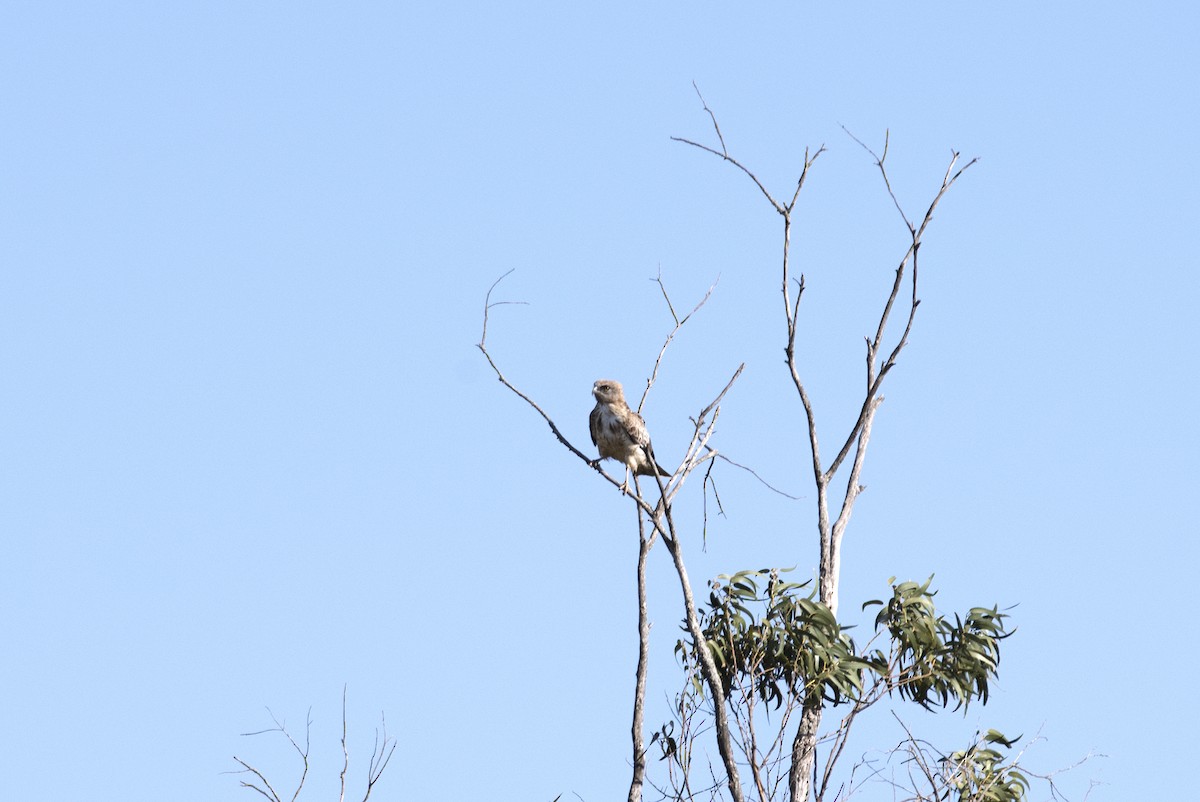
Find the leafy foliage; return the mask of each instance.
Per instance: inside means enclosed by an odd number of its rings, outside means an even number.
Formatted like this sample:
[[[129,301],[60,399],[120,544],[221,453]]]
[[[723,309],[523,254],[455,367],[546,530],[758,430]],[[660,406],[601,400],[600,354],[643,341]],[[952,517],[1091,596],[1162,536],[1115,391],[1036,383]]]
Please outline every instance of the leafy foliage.
[[[875,621],[877,630],[885,627],[890,636],[890,655],[877,649],[865,657],[877,672],[890,674],[889,687],[901,695],[929,709],[933,704],[966,708],[973,698],[986,703],[989,693],[989,679],[995,676],[1000,658],[1000,641],[1012,634],[1005,627],[1006,616],[996,608],[973,607],[964,618],[956,614],[953,623],[935,612],[930,579],[923,583],[905,582],[893,585],[893,596],[886,604],[878,599],[866,602],[862,609],[877,605],[881,607]]]
[[[723,690],[727,696],[735,683],[748,680],[755,695],[778,708],[790,697],[817,704],[821,699],[834,704],[857,698],[863,688],[863,673],[869,665],[855,654],[854,642],[846,635],[829,608],[814,599],[815,593],[799,594],[808,585],[781,581],[778,570],[765,569],[720,576],[711,585],[707,609],[700,611],[705,638],[718,670]],[[691,647],[680,640],[676,647],[676,653],[687,656]],[[767,586],[759,591],[764,578]]]
[[[808,583],[783,582],[778,568],[719,575],[711,584],[706,606],[698,610],[704,647],[711,655],[727,708],[738,723],[751,764],[767,772],[787,737],[799,738],[799,729],[758,742],[753,734],[753,707],[758,701],[786,710],[779,722],[786,729],[791,711],[850,703],[853,707],[841,726],[846,729],[857,715],[885,697],[895,696],[928,708],[967,708],[974,699],[985,705],[1000,661],[1000,643],[1012,634],[1006,626],[1007,616],[996,607],[974,607],[964,614],[942,615],[935,609],[932,582],[893,582],[891,599],[866,601],[861,608],[879,607],[870,641],[861,651],[826,605],[818,601]],[[967,750],[934,756],[910,736],[908,749],[934,792],[931,797],[920,792],[912,799],[937,799],[946,802],[1021,802],[1030,787],[1026,776],[1000,752],[1015,742],[991,729]],[[691,760],[691,715],[710,699],[701,672],[696,643],[686,636],[675,644],[690,683],[678,697],[679,733],[669,724],[652,737],[678,777],[686,777]],[[763,799],[770,795],[763,774],[754,775]],[[844,743],[844,732],[831,747],[834,761]],[[815,798],[825,798],[823,784]]]
[[[1017,802],[1024,799],[1029,789],[1028,777],[1014,764],[1005,764],[1003,754],[991,745],[1010,748],[1020,737],[1009,739],[995,730],[989,730],[982,739],[968,749],[956,752],[942,760],[947,784],[957,795],[958,802]]]
[[[814,591],[803,592],[811,583],[791,583],[780,580],[780,569],[764,569],[719,576],[712,583],[706,608],[700,611],[702,630],[727,697],[736,685],[775,707],[796,702],[807,704],[864,702],[867,687],[895,694],[929,709],[934,706],[964,708],[974,699],[987,703],[991,678],[995,677],[1000,657],[1000,642],[1012,634],[1005,625],[1007,616],[996,608],[976,607],[951,619],[937,613],[929,581],[894,583],[892,599],[864,602],[863,609],[880,606],[875,622],[876,633],[887,635],[887,646],[860,653],[828,607],[816,600]],[[694,644],[680,639],[675,650],[685,663],[695,666]],[[702,698],[705,689],[695,670],[690,672],[694,692]]]

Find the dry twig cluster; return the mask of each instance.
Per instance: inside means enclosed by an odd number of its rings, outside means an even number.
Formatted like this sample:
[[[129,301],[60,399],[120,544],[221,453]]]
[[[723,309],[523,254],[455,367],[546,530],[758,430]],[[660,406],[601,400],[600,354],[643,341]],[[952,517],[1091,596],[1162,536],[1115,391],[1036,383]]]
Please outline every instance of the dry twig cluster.
[[[301,761],[300,775],[292,794],[280,794],[272,785],[265,773],[247,761],[235,755],[233,759],[243,768],[233,773],[249,775],[249,779],[240,780],[241,787],[254,791],[272,802],[284,802],[285,798],[292,802],[296,802],[304,788],[309,775],[312,719],[310,709],[306,718],[304,743],[303,747],[274,714],[267,710],[275,726],[267,729],[242,734],[247,737],[276,732],[282,734]],[[368,764],[361,802],[367,802],[391,760],[397,745],[396,739],[387,736],[386,721],[381,721],[381,729],[376,731],[374,746]],[[343,758],[339,778],[339,791],[338,802],[345,802],[348,789],[348,778],[350,762],[346,708],[346,693],[344,688],[342,702],[341,733],[340,743]]]

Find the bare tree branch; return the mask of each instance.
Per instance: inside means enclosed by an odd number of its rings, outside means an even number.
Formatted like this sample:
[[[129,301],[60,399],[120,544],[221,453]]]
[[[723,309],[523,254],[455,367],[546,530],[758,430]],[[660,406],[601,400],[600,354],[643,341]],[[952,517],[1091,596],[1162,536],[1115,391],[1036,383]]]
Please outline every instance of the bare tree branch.
[[[275,802],[282,802],[278,795],[271,786],[268,780],[255,768],[238,757],[234,756],[234,760],[244,767],[244,771],[238,773],[250,773],[257,777],[263,784],[266,790],[253,783],[244,780],[240,781],[241,787],[252,789],[263,796]]]
[[[339,802],[344,802],[345,798],[346,784],[346,778],[349,767],[349,756],[347,740],[347,715],[346,711],[347,697],[347,687],[344,683],[343,689],[342,702],[342,719],[341,745],[343,756],[343,763],[339,778]]]
[[[637,512],[639,543],[636,578],[637,586],[639,650],[635,678],[635,692],[631,730],[633,757],[633,770],[627,802],[640,802],[645,779],[646,763],[646,750],[644,740],[644,717],[645,693],[648,673],[650,624],[647,603],[646,568],[648,554],[657,535],[653,529],[647,537],[643,509],[639,506]]]
[[[845,125],[841,125],[842,130],[872,156],[881,170],[888,193],[892,200],[895,207],[903,219],[910,234],[915,234],[915,229],[909,221],[891,186],[890,181],[883,166],[887,156],[890,139],[890,130],[885,130],[885,139],[882,157],[877,154],[873,150],[847,129]]]
[[[738,161],[727,154],[689,139],[672,136],[672,140],[693,146],[718,156],[729,162],[746,174],[759,188],[763,195],[776,209],[781,214],[785,213],[784,207],[775,200],[757,177],[751,171]]]
[[[488,350],[486,344],[486,337],[489,312],[492,307],[504,303],[522,303],[520,302],[503,302],[491,303],[490,297],[497,284],[513,271],[509,270],[493,283],[486,296],[483,317],[483,336],[477,346],[487,360],[501,383],[533,408],[548,425],[557,440],[580,459],[603,476],[617,488],[622,485],[602,469],[598,459],[591,459],[571,443],[562,433],[555,423],[540,406],[508,380],[499,369]]]
[[[727,156],[727,151],[724,139],[721,133],[718,121],[713,113],[707,105],[695,81],[692,84],[695,91],[701,102],[704,109],[709,115],[713,125],[716,134],[721,144],[722,154]]]
[[[664,283],[662,282],[661,269],[658,275],[654,280],[658,285],[674,322],[674,326],[665,339],[656,359],[650,376],[636,410],[640,415],[650,390],[656,382],[659,370],[664,354],[678,332],[689,319],[706,304],[719,281],[719,276],[708,289],[703,297],[688,314],[681,319],[676,313]]]
[[[522,301],[505,301],[491,302],[491,293],[502,280],[516,270],[513,268],[503,274],[491,285],[485,299],[485,304],[483,318],[483,326],[480,343],[482,345],[486,340],[487,333],[488,313],[491,308],[495,306],[506,305],[528,305],[528,302]]]
[[[273,732],[281,733],[300,757],[302,764],[301,775],[289,802],[296,802],[305,785],[309,769],[312,718],[310,707],[306,720],[305,744],[302,748],[281,721],[268,709],[275,727],[241,734],[245,737]],[[396,741],[387,736],[384,722],[382,743],[378,729],[376,733],[376,747],[373,751],[369,767],[365,793],[361,800],[366,801],[382,775],[396,748]],[[254,791],[273,802],[283,802],[283,799],[260,770],[242,758],[234,756],[234,760],[243,768],[239,771],[232,773],[253,775],[254,780],[241,780],[239,785]],[[349,766],[349,755],[347,734],[346,689],[344,685],[342,701],[342,728],[340,742],[343,758],[342,766],[339,776],[339,801],[344,802],[347,786],[346,782]]]
[[[302,772],[296,788],[291,797],[291,802],[295,802],[305,783],[308,773],[311,730],[311,707],[306,718],[306,734],[305,745],[302,749],[297,742],[269,708],[268,712],[276,727],[242,734],[243,738],[273,732],[279,732],[284,736],[302,760]],[[235,755],[234,760],[243,767],[243,771],[238,773],[251,773],[262,783],[262,787],[244,780],[240,782],[241,786],[255,791],[274,802],[284,802],[280,796],[271,785],[267,778],[256,768]]]
[[[367,802],[375,786],[379,781],[391,760],[397,746],[396,739],[387,737],[386,718],[381,712],[381,730],[376,731],[375,742],[368,765],[367,782],[362,802]]]

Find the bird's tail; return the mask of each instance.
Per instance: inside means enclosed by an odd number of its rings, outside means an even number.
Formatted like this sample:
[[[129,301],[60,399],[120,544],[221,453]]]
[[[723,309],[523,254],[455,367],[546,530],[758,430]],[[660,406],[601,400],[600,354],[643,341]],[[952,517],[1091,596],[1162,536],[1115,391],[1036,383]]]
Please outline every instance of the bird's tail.
[[[672,475],[671,473],[658,464],[651,445],[647,442],[645,445],[645,454],[647,459],[637,466],[636,474],[641,475],[653,476],[657,470],[657,476],[668,477]]]
[[[651,462],[653,463],[640,465],[636,472],[639,475],[651,476],[655,475],[655,468],[658,476],[667,477],[673,475],[656,462]]]

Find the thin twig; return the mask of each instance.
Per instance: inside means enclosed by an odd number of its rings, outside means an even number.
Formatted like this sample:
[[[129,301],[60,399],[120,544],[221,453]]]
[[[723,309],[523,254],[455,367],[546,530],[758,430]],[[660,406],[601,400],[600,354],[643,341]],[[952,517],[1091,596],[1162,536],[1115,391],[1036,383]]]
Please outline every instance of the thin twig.
[[[910,234],[915,234],[915,230],[904,211],[893,190],[884,165],[887,156],[890,140],[890,130],[885,129],[885,139],[882,157],[876,154],[870,147],[848,130],[845,125],[841,125],[842,130],[852,139],[871,155],[880,169],[884,179],[885,185],[895,207],[901,216]]]
[[[908,726],[893,710],[892,715],[905,731],[910,754],[913,760],[923,773],[935,796],[937,795],[938,783],[936,772],[926,761],[921,747],[921,743],[929,744],[914,737]]]
[[[388,739],[385,716],[381,713],[381,723],[382,739],[380,730],[376,730],[375,741],[369,763],[366,788],[361,802],[367,802],[375,786],[379,781],[391,760],[397,746],[397,742],[395,738]]]
[[[339,802],[343,802],[345,798],[346,782],[346,778],[349,766],[349,757],[347,739],[347,685],[344,684],[343,688],[342,707],[342,723],[341,744],[343,755],[343,763],[339,778]]]
[[[720,279],[719,275],[700,300],[687,315],[681,319],[677,315],[662,278],[660,269],[658,276],[651,280],[657,283],[674,322],[674,326],[665,339],[655,360],[651,373],[636,410],[640,415],[650,390],[656,382],[662,360],[669,346],[678,332],[689,319],[707,303]]]
[[[671,136],[671,140],[676,141],[693,146],[717,156],[734,165],[749,177],[758,187],[762,193],[772,205],[781,215],[785,213],[786,207],[776,201],[759,179],[745,166],[729,155],[724,139],[714,114],[707,104],[695,83],[692,83],[701,101],[704,111],[709,115],[721,145],[721,151],[685,138]]]
[[[706,552],[707,546],[708,518],[708,494],[707,489],[711,486],[714,499],[717,505],[718,514],[724,517],[725,513],[715,481],[711,476],[716,463],[713,459],[710,461],[705,473],[702,485],[703,489],[702,498],[702,550]]]
[[[721,144],[723,154],[727,156],[728,151],[726,147],[725,142],[715,115],[708,106],[695,81],[691,82],[697,95],[701,101],[704,111],[708,113],[712,122],[716,134]]]
[[[671,140],[687,144],[718,156],[734,165],[749,177],[758,187],[764,196],[780,214],[784,214],[785,207],[773,198],[771,194],[756,176],[747,168],[737,160],[725,153],[716,150],[710,147],[686,138],[671,136]]]
[[[716,408],[735,382],[739,378],[745,367],[745,363],[741,363],[738,367],[730,379],[713,401],[700,412],[698,419],[702,420],[715,408]]]
[[[235,755],[234,760],[245,768],[242,773],[250,773],[256,776],[262,782],[266,789],[261,788],[253,783],[244,780],[240,781],[241,787],[249,788],[255,791],[274,802],[282,802],[279,796],[274,790],[265,776],[257,769]]]
[[[311,746],[311,707],[306,718],[306,738],[305,745],[302,749],[297,742],[274,713],[268,707],[268,713],[271,717],[276,727],[247,733],[242,733],[243,737],[258,735],[270,732],[279,732],[285,737],[300,757],[302,762],[302,771],[296,788],[291,798],[291,802],[295,802],[304,786],[309,768],[309,754]],[[241,781],[241,785],[254,790],[275,802],[283,802],[281,798],[264,775],[257,769],[235,755],[234,760],[245,768],[245,772],[254,774],[263,784],[266,790],[250,782]]]
[[[871,411],[872,401],[879,393],[884,378],[895,364],[900,353],[907,344],[918,305],[916,259],[924,232],[932,220],[933,213],[942,198],[954,183],[977,159],[973,160],[952,175],[953,168],[959,157],[958,152],[952,152],[950,166],[919,227],[912,231],[912,239],[896,270],[891,290],[886,301],[873,339],[868,342],[868,386],[859,415],[837,455],[825,473],[826,480],[831,479],[858,439],[859,431]],[[889,354],[884,366],[876,372],[876,355],[880,349],[893,306],[901,288],[907,263],[911,257],[914,265],[911,278],[910,308],[903,333]],[[881,159],[876,160],[890,194],[890,183]],[[908,226],[908,219],[901,210],[901,215]]]
[[[715,454],[716,458],[720,459],[740,469],[748,472],[756,478],[760,483],[773,492],[791,500],[801,500],[802,497],[791,495],[775,487],[764,479],[753,469],[749,467],[733,461],[723,454]]]

